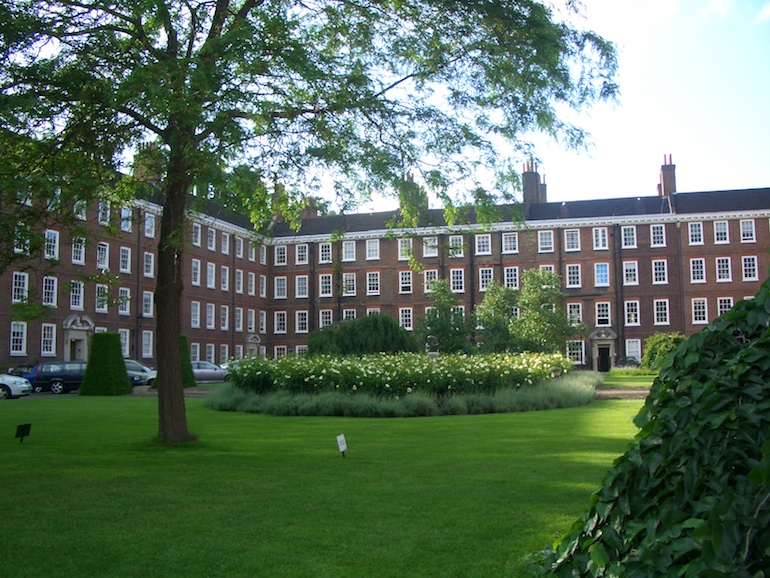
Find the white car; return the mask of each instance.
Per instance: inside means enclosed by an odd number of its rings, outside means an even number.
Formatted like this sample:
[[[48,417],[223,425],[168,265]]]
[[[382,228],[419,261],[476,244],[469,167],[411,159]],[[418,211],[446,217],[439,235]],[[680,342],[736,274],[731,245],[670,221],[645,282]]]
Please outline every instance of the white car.
[[[25,378],[7,374],[0,374],[0,399],[11,399],[32,394],[32,387],[29,381]]]

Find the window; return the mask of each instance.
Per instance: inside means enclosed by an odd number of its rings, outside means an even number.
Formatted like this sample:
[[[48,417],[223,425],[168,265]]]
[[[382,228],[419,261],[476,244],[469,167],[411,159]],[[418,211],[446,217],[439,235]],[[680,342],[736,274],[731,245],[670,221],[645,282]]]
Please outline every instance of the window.
[[[211,228],[207,228],[207,247],[209,251],[216,251],[216,231]]]
[[[295,298],[308,298],[308,275],[298,275],[295,279]]]
[[[11,323],[10,348],[10,355],[15,356],[22,356],[26,355],[27,337],[27,322],[15,321]]]
[[[121,347],[121,353],[124,358],[128,358],[130,351],[130,330],[128,329],[122,328],[118,330]]]
[[[132,209],[129,207],[121,207],[120,212],[120,227],[121,231],[128,232],[132,232],[132,226],[133,220]]]
[[[637,248],[637,243],[636,226],[631,226],[624,226],[621,228],[622,242],[622,248]]]
[[[731,257],[717,257],[716,260],[717,278],[717,282],[729,282],[732,280],[731,269]]]
[[[640,325],[640,319],[639,317],[640,307],[639,301],[633,300],[635,301],[625,301],[624,305],[625,311],[625,326],[636,326]]]
[[[207,302],[206,307],[206,329],[215,329],[215,305]]]
[[[259,332],[262,333],[266,333],[267,321],[267,315],[265,311],[259,311]]]
[[[206,358],[205,360],[211,363],[215,363],[214,350],[214,345],[212,344],[206,344],[205,348],[206,352]]]
[[[319,315],[319,327],[325,327],[333,324],[333,310],[320,310]]]
[[[225,331],[229,329],[229,305],[220,305],[220,330]]]
[[[356,242],[351,240],[347,241],[342,241],[342,261],[355,261],[356,257]]]
[[[278,245],[274,247],[274,265],[279,266],[283,266],[287,264],[287,247],[284,245]]]
[[[343,292],[343,296],[356,296],[356,273],[344,273],[342,278]]]
[[[102,225],[108,225],[110,221],[110,201],[100,201],[98,205],[98,223]]]
[[[464,248],[463,239],[462,235],[451,235],[449,238],[449,258],[462,258],[464,255]]]
[[[118,315],[130,315],[130,289],[122,287],[118,289]]]
[[[549,230],[544,231],[538,231],[538,253],[553,252],[554,250],[553,231]]]
[[[552,264],[541,264],[540,266],[539,264],[539,269],[542,273],[543,272],[555,273],[555,266]]]
[[[264,245],[260,245],[259,250],[259,254],[260,264],[264,265],[267,264],[267,247]]]
[[[437,237],[426,237],[423,241],[423,257],[438,257],[438,241]]]
[[[657,299],[653,301],[654,309],[654,325],[669,325],[669,299]]]
[[[274,346],[274,359],[279,359],[287,356],[288,352],[287,350],[287,346],[283,345],[277,345],[279,346]]]
[[[708,321],[707,304],[707,300],[704,298],[692,298],[692,320],[693,324],[706,324]]]
[[[144,252],[144,276],[150,278],[154,277],[154,253],[148,252]]]
[[[380,239],[367,239],[366,242],[366,260],[378,260],[380,257]]]
[[[609,263],[594,263],[595,275],[595,287],[604,287],[609,286]]]
[[[308,264],[309,260],[308,245],[306,244],[300,244],[295,246],[295,264],[299,265],[303,265]]]
[[[734,303],[732,297],[721,297],[717,299],[718,309],[718,315],[720,316],[732,309]]]
[[[144,330],[142,333],[142,358],[153,358],[153,331],[149,330]]]
[[[452,292],[459,293],[464,292],[464,269],[450,269],[450,288]]]
[[[234,330],[237,332],[243,332],[243,307],[236,307],[234,310]]]
[[[192,242],[193,246],[200,247],[201,245],[201,225],[198,223],[192,223]]]
[[[200,328],[200,301],[191,301],[191,328]]]
[[[593,228],[594,250],[608,250],[608,236],[606,227]]]
[[[332,274],[319,274],[319,297],[333,297],[332,280]]]
[[[22,303],[27,301],[28,296],[29,278],[28,273],[15,272],[13,273],[12,288],[12,303]]]
[[[504,272],[504,284],[506,288],[517,289],[519,288],[519,275],[518,266],[512,267],[505,267]]]
[[[401,261],[410,259],[412,254],[412,239],[398,239],[398,260]]]
[[[380,272],[367,272],[366,276],[367,280],[367,295],[380,295]]]
[[[108,289],[107,285],[103,284],[97,284],[95,288],[96,292],[95,307],[96,312],[106,313],[108,310]]]
[[[142,308],[143,317],[148,318],[152,318],[154,315],[154,293],[151,291],[143,291]]]
[[[742,256],[742,277],[743,281],[758,281],[758,273],[757,256]]]
[[[356,309],[343,309],[343,320],[351,320],[356,319]]]
[[[43,276],[42,305],[56,308],[57,306],[58,278],[50,276]]]
[[[366,310],[366,315],[375,315],[380,313],[380,308],[378,307],[368,307]]]
[[[688,224],[689,238],[689,245],[701,245],[704,243],[703,234],[703,227],[702,223],[698,222],[692,222]]]
[[[220,268],[220,287],[222,291],[229,291],[229,267],[222,265]]]
[[[236,346],[235,344],[234,354],[234,358],[239,360],[244,358],[244,349],[243,345],[237,344]]]
[[[566,287],[571,288],[577,288],[581,287],[581,264],[568,264],[566,267]]]
[[[190,357],[191,361],[196,361],[200,360],[200,343],[195,342],[190,344]]]
[[[611,304],[608,302],[598,302],[595,304],[596,310],[596,326],[611,326],[611,317],[610,313],[611,309]]]
[[[585,342],[582,340],[569,340],[566,344],[566,355],[573,365],[585,365]]]
[[[51,260],[58,260],[59,256],[59,232],[54,230],[45,230],[44,258]]]
[[[502,253],[507,254],[518,253],[518,233],[515,232],[511,233],[502,233]]]
[[[493,279],[493,269],[484,267],[479,269],[479,291],[485,291]]]
[[[666,245],[665,225],[659,224],[650,225],[651,247],[665,247]]]
[[[638,285],[639,282],[638,277],[638,261],[623,261],[623,284],[627,286],[632,285]]]
[[[229,348],[227,344],[220,344],[219,353],[219,357],[220,363],[223,363],[227,361],[229,356]]]
[[[274,299],[287,299],[287,278],[284,276],[279,276],[274,278]]]
[[[754,219],[746,219],[740,221],[741,243],[752,243],[756,242],[755,227],[755,223]]]
[[[83,221],[87,220],[87,202],[81,199],[75,201],[73,208],[73,212],[76,218]]]
[[[262,298],[266,298],[266,276],[261,274],[259,277],[259,296]]]
[[[295,313],[295,333],[308,333],[309,329],[309,318],[308,311],[304,310],[297,310]]]
[[[476,234],[475,237],[475,253],[478,255],[489,255],[492,253],[491,248],[491,234]]]
[[[213,289],[216,285],[216,265],[213,263],[207,263],[207,288]]]
[[[235,246],[236,258],[242,259],[244,256],[244,238],[235,236]]]
[[[273,315],[273,333],[286,333],[286,311],[276,311]]]
[[[567,303],[567,314],[568,320],[571,325],[576,325],[582,323],[583,319],[582,310],[582,303]]]
[[[405,307],[403,308],[399,308],[399,326],[410,332],[413,329],[412,316],[413,311],[411,307]]]
[[[652,262],[653,284],[668,284],[667,265],[667,260],[663,259],[661,260],[653,260]]]
[[[76,237],[72,239],[71,247],[72,255],[72,263],[74,264],[83,265],[85,262],[85,238],[81,237]]]
[[[109,269],[109,243],[100,242],[97,246],[97,250],[96,267],[99,269],[105,270]]]
[[[319,264],[327,264],[332,262],[332,244],[327,242],[319,244]]]
[[[82,281],[70,281],[70,310],[83,310],[83,297],[84,285]]]
[[[221,232],[221,239],[220,241],[222,254],[229,255],[230,249],[230,237],[229,233],[225,232]]]
[[[424,283],[424,292],[428,293],[431,291],[431,287],[432,283],[438,279],[438,269],[427,269],[423,271]]]
[[[248,272],[247,277],[247,291],[248,295],[252,296],[256,296],[256,274],[253,272]]]
[[[243,270],[239,269],[235,269],[235,292],[238,294],[243,294]]]
[[[625,339],[625,352],[627,357],[631,357],[637,360],[641,360],[641,339]]]
[[[194,286],[200,286],[200,269],[201,263],[199,259],[191,259],[191,284]]]
[[[714,244],[729,244],[729,225],[727,221],[715,221],[713,225],[714,227]]]
[[[408,293],[412,293],[412,271],[399,271],[399,293],[403,294]]]
[[[131,248],[127,247],[120,247],[119,254],[119,269],[121,273],[131,273]]]
[[[256,330],[256,313],[254,309],[247,309],[247,331],[250,333],[254,333]]]
[[[566,252],[571,252],[580,251],[580,231],[577,229],[569,229],[564,231],[564,246]]]
[[[706,283],[705,262],[705,258],[691,258],[690,261],[690,277],[691,283]]]

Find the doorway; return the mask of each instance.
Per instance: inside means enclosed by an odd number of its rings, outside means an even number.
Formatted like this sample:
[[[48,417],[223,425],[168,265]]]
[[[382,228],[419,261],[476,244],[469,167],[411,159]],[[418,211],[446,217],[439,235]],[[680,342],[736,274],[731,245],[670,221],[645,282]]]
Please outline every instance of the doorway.
[[[597,370],[600,372],[609,372],[611,367],[611,356],[610,354],[611,350],[610,346],[606,345],[599,345],[597,348]]]

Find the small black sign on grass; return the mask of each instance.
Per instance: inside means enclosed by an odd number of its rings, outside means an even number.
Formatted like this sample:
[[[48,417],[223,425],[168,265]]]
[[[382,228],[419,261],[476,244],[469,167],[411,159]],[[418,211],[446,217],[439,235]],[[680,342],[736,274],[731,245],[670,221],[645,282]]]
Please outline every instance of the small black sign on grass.
[[[25,437],[30,435],[31,426],[30,422],[26,424],[21,424],[17,426],[15,438],[20,438],[20,443],[22,443]]]

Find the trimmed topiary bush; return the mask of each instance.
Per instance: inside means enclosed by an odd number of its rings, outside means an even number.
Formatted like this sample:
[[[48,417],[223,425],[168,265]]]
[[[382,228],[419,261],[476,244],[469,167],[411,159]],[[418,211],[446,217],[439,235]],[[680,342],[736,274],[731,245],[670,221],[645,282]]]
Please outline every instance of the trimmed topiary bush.
[[[92,338],[90,354],[83,380],[79,390],[79,395],[104,396],[124,395],[132,392],[132,386],[123,359],[119,333],[95,333]]]
[[[597,576],[639,578],[658,576],[755,578],[768,576],[770,565],[770,355],[770,289],[766,281],[753,300],[744,300],[667,356],[644,407],[634,421],[641,428],[635,442],[608,472],[601,489],[592,496],[589,513],[574,525],[569,535],[552,550],[545,553],[531,569],[531,575],[560,577]]]

